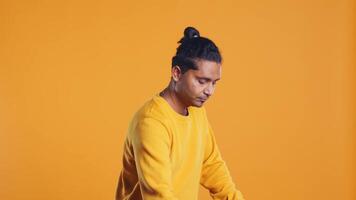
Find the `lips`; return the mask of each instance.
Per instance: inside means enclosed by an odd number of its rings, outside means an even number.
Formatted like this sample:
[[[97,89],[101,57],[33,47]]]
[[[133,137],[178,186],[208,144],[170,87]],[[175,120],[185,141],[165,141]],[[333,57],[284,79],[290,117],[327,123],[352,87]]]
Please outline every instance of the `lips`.
[[[199,101],[201,101],[205,102],[207,99],[202,98],[198,98]]]

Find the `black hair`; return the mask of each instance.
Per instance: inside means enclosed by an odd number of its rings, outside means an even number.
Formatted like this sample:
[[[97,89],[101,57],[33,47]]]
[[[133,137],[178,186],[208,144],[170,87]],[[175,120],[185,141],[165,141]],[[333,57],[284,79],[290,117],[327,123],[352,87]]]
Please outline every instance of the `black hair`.
[[[184,37],[177,42],[181,44],[177,47],[176,55],[172,59],[172,67],[179,66],[183,74],[190,69],[196,70],[197,68],[196,61],[200,59],[204,60],[213,61],[217,63],[222,63],[222,57],[218,48],[213,41],[209,39],[204,37],[200,37],[199,31],[193,27],[186,27],[184,31]]]

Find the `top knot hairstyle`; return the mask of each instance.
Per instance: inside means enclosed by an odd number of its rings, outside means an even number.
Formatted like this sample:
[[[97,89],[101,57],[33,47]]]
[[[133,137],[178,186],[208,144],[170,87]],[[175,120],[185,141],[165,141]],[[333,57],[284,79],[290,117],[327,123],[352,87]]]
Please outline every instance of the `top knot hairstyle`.
[[[176,54],[172,59],[172,67],[179,66],[183,74],[190,69],[197,70],[198,68],[195,61],[202,59],[203,60],[213,61],[217,63],[222,63],[222,58],[218,48],[213,41],[205,37],[201,37],[199,31],[193,27],[187,27],[184,31],[184,37],[177,42],[181,44],[177,49]]]

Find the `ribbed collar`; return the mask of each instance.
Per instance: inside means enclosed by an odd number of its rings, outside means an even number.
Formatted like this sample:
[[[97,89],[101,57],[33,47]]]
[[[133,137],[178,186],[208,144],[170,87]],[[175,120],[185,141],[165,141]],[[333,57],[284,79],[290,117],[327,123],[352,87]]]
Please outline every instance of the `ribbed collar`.
[[[156,93],[153,98],[156,102],[163,106],[164,109],[168,111],[171,115],[173,117],[178,120],[188,122],[186,121],[190,121],[192,117],[192,110],[190,106],[186,109],[188,109],[188,115],[186,116],[180,114],[176,112],[164,98],[159,95],[159,93]]]

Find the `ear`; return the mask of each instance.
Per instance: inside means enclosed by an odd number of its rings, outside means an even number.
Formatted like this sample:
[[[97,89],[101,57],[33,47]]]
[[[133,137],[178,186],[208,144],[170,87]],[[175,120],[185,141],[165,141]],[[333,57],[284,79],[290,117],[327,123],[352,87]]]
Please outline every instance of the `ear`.
[[[177,81],[181,78],[182,72],[179,66],[177,65],[175,66],[173,66],[171,70],[172,79],[175,81]]]

